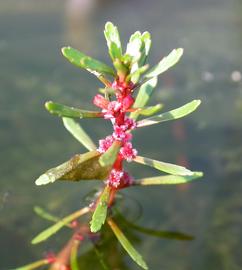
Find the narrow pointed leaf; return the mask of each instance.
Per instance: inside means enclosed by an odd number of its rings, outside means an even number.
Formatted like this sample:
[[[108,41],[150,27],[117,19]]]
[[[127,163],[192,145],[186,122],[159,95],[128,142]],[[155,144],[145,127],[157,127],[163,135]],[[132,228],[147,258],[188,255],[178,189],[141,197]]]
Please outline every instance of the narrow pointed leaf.
[[[31,242],[33,244],[37,244],[41,242],[46,240],[72,221],[78,218],[83,215],[88,213],[90,210],[90,208],[89,207],[85,207],[75,212],[59,221],[55,224],[45,230],[36,236]]]
[[[90,227],[91,232],[95,233],[99,231],[104,223],[105,223],[106,217],[107,215],[108,203],[110,195],[110,187],[106,186],[101,195],[97,203],[97,205],[92,217],[92,219],[90,223],[91,226]]]
[[[114,141],[114,142],[110,148],[103,154],[101,156],[99,159],[99,161],[100,165],[104,167],[107,166],[112,166],[114,163],[116,159],[120,149],[121,145],[119,141]]]
[[[145,32],[142,34],[138,31],[131,35],[128,45],[127,43],[127,47],[126,54],[127,55],[131,56],[132,60],[131,67],[132,72],[133,72],[144,65],[150,49],[151,45],[151,39],[150,34],[149,32]]]
[[[111,166],[100,166],[99,161],[100,153],[96,151],[92,151],[84,154],[80,154],[76,155],[68,161],[58,166],[47,171],[36,180],[35,183],[37,185],[43,185],[47,184],[52,183],[58,180],[76,181],[85,180],[103,180],[107,178],[111,169]]]
[[[164,231],[151,229],[146,227],[140,226],[135,223],[128,220],[122,215],[119,212],[118,216],[119,222],[121,222],[130,229],[132,229],[141,233],[156,237],[161,238],[166,238],[168,239],[185,241],[189,240],[193,240],[194,238],[193,236],[183,233],[175,231]]]
[[[82,144],[90,151],[94,150],[97,148],[93,141],[91,139],[78,122],[73,119],[64,117],[63,120],[64,125],[67,130]]]
[[[142,127],[160,123],[163,122],[177,119],[181,118],[191,113],[196,110],[201,103],[201,101],[199,100],[194,100],[184,105],[183,106],[165,113],[142,120],[137,123],[137,127]]]
[[[131,73],[132,73],[136,72],[139,68],[140,67],[138,62],[141,57],[142,51],[141,53],[142,44],[143,46],[142,40],[142,36],[140,32],[138,31],[131,35],[131,36],[129,41],[127,45],[126,54],[130,56],[131,64],[130,62],[131,69]]]
[[[163,108],[163,104],[157,104],[157,105],[146,107],[142,107],[144,108],[137,109],[137,111],[135,111],[136,114],[146,116],[150,116],[158,112]]]
[[[135,100],[135,102],[133,106],[135,108],[141,108],[145,106],[149,100],[153,92],[153,91],[157,84],[157,77],[155,77],[153,78],[142,85],[139,90],[138,94]],[[136,112],[130,114],[130,117],[134,119],[137,119],[138,115]]]
[[[30,264],[20,267],[12,269],[10,270],[32,270],[48,264],[48,260],[44,259],[45,260],[40,260]]]
[[[145,186],[150,185],[171,185],[182,184],[187,183],[191,181],[202,177],[204,173],[200,172],[193,172],[193,175],[186,176],[172,175],[159,176],[155,177],[150,177],[137,180],[135,180],[133,184],[136,185],[141,185]]]
[[[108,219],[108,223],[120,243],[127,252],[132,259],[141,267],[146,270],[148,270],[148,266],[147,265],[140,254],[138,252],[132,245],[120,229],[114,221],[110,218]]]
[[[164,72],[173,66],[178,62],[181,57],[183,53],[183,49],[181,48],[177,48],[179,49],[175,49],[166,57],[165,57],[143,77],[148,78],[152,78],[157,76]]]
[[[79,51],[70,47],[63,47],[62,50],[63,55],[73,64],[81,68],[85,69],[93,74],[98,77],[106,75],[114,75],[114,70],[110,67],[103,63],[90,57]]]
[[[119,33],[117,27],[112,24],[111,22],[107,22],[105,25],[105,28],[104,33],[107,43],[109,50],[110,58],[111,56],[112,60],[119,59],[121,59],[122,55],[122,48]]]
[[[61,117],[78,118],[101,118],[103,117],[103,113],[97,111],[93,111],[81,110],[77,108],[71,107],[50,101],[48,102],[46,102],[45,105],[46,109],[52,114],[57,115]]]
[[[93,248],[98,259],[101,267],[102,267],[103,270],[112,270],[107,264],[104,260],[103,256],[105,255],[102,252],[101,250],[101,252],[99,251],[100,247],[95,243],[93,242],[95,241],[90,242],[93,244]]]
[[[71,255],[70,260],[71,270],[80,270],[78,263],[78,250],[80,245],[80,241],[76,240],[75,241],[73,244],[71,251]]]
[[[34,208],[34,212],[39,216],[44,219],[49,220],[47,221],[58,222],[60,219],[49,213],[42,208],[38,206],[35,206]]]
[[[127,81],[131,80],[133,84],[136,84],[139,80],[140,76],[147,70],[149,66],[148,65],[144,65],[146,66],[143,66],[139,68],[138,68],[133,72],[129,75],[127,77],[126,81]]]
[[[142,41],[143,43],[141,49],[141,56],[139,60],[139,66],[143,66],[145,63],[150,50],[151,44],[152,43],[151,40],[151,36],[149,32],[144,32],[142,35]]]
[[[182,166],[176,165],[175,164],[167,163],[151,159],[139,156],[138,155],[135,159],[134,157],[134,161],[141,164],[149,166],[161,171],[165,172],[169,174],[187,176],[185,175],[190,175],[190,176],[194,174],[195,173],[191,171]]]

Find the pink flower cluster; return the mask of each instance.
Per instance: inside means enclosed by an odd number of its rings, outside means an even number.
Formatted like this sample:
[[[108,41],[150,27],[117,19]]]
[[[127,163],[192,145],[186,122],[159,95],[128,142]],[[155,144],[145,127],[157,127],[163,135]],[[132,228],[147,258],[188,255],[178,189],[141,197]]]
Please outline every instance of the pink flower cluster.
[[[137,150],[133,148],[131,141],[132,137],[131,130],[136,128],[136,122],[132,119],[126,116],[126,113],[131,111],[130,109],[134,102],[132,95],[132,89],[133,85],[122,82],[122,83],[117,80],[112,84],[112,87],[115,91],[116,96],[116,100],[110,101],[103,96],[99,94],[96,95],[93,100],[94,105],[102,109],[102,112],[105,119],[110,119],[112,123],[113,127],[113,133],[105,138],[99,141],[99,146],[98,150],[100,153],[104,153],[110,148],[112,144],[116,141],[120,142],[121,147],[119,153],[108,178],[107,183],[110,186],[116,189],[132,184],[132,179],[127,172],[123,171],[122,161],[125,160],[131,162],[137,155]]]
[[[121,170],[112,169],[108,179],[107,182],[107,183],[110,187],[117,188],[115,189],[131,185],[133,182],[133,180],[131,176],[126,172],[122,170],[120,171]]]

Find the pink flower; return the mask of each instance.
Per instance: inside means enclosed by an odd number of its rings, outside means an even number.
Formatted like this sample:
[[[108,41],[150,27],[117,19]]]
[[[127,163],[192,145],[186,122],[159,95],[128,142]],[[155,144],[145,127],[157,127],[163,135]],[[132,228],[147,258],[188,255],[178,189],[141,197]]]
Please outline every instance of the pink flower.
[[[114,141],[114,138],[112,136],[108,136],[104,139],[99,140],[99,148],[97,150],[98,152],[103,153],[107,151]]]
[[[119,186],[121,182],[121,178],[123,177],[124,173],[123,171],[115,170],[117,169],[112,169],[110,173],[109,177],[107,181],[107,184],[111,187],[118,188],[118,186]]]
[[[131,107],[133,105],[134,101],[133,97],[130,95],[128,95],[122,99],[122,107],[124,111],[125,111]]]
[[[106,98],[99,94],[98,94],[94,96],[93,100],[93,104],[97,106],[98,107],[102,108],[103,109],[107,109],[109,102]]]
[[[128,132],[123,131],[122,127],[118,126],[115,126],[114,129],[113,137],[117,140],[119,141],[126,142],[132,139],[132,134],[130,133],[126,133]]]
[[[133,184],[133,178],[128,174],[129,173],[124,171],[123,178],[122,179],[123,185],[124,187],[129,186]]]
[[[107,107],[102,110],[102,111],[104,114],[104,118],[107,119],[111,119],[116,117],[120,112],[122,105],[120,102],[116,101],[113,101],[109,102]]]
[[[120,153],[124,159],[128,161],[129,162],[131,162],[137,155],[137,150],[133,148],[131,142],[126,142],[128,143],[125,143],[123,147],[120,149]]]

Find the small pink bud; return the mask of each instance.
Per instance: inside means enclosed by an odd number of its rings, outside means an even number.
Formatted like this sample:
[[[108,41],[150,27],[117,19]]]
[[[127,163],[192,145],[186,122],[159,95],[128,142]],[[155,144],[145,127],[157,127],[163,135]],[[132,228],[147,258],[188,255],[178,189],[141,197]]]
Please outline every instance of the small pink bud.
[[[125,159],[129,162],[131,162],[137,155],[137,150],[135,149],[133,149],[132,144],[129,142],[128,142],[120,149],[120,153],[124,159]]]
[[[83,241],[84,239],[83,235],[81,233],[77,233],[75,236],[75,239],[79,241]]]
[[[77,220],[75,220],[71,222],[71,226],[72,228],[76,228],[79,224]]]
[[[48,252],[46,256],[45,257],[49,264],[51,264],[57,261],[55,260],[57,259],[54,253],[52,252]]]
[[[99,148],[97,150],[98,152],[103,153],[107,151],[108,149],[112,144],[114,140],[115,139],[111,136],[107,136],[105,139],[99,140]]]
[[[110,187],[117,188],[118,188],[118,187],[120,184],[121,178],[122,178],[124,173],[122,172],[124,171],[115,170],[117,169],[112,169],[110,173],[109,177],[107,181],[107,183]]]
[[[123,183],[123,187],[129,186],[133,184],[133,178],[127,173],[129,172],[124,172],[123,179],[122,178]]]
[[[130,95],[126,96],[125,98],[123,98],[122,102],[123,110],[127,110],[128,109],[133,105],[134,101],[133,97]]]
[[[103,109],[107,109],[108,105],[109,105],[109,101],[102,96],[103,95],[98,94],[94,96],[93,100],[93,104],[97,106],[98,107],[102,108]]]

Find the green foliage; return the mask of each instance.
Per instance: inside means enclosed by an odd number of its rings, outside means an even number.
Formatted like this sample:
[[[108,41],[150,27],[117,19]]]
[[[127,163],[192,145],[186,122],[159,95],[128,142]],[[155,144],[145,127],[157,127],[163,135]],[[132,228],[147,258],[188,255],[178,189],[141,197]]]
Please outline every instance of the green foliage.
[[[144,77],[148,79],[151,78],[155,77],[161,74],[176,64],[180,59],[183,54],[183,49],[181,48],[177,48],[179,49],[174,49],[168,56],[163,58],[160,62],[147,73],[146,74]]]
[[[103,191],[98,201],[90,223],[91,225],[90,230],[91,228],[91,232],[95,233],[99,231],[105,222],[107,214],[108,204],[110,193],[111,189],[107,186]]]
[[[62,228],[68,224],[72,221],[78,218],[83,215],[87,214],[90,210],[90,208],[89,207],[85,207],[67,216],[59,221],[55,224],[45,230],[36,236],[31,242],[33,244],[37,244],[48,239],[50,237],[56,233]]]
[[[153,78],[142,85],[139,90],[138,94],[135,100],[135,102],[133,106],[135,108],[141,108],[145,106],[148,102],[152,94],[154,89],[156,86],[158,81],[157,77],[155,77]],[[135,120],[138,118],[138,112],[134,112],[130,114],[130,117]]]
[[[47,221],[58,222],[59,220],[59,219],[46,211],[42,208],[38,206],[35,206],[34,208],[34,212],[39,216],[44,219],[49,220]]]
[[[120,229],[114,221],[110,218],[108,219],[108,223],[120,243],[127,252],[129,255],[137,264],[143,268],[143,269],[148,270],[148,266],[147,265],[140,254],[138,252],[132,245]]]
[[[29,264],[24,266],[13,269],[10,270],[33,270],[40,267],[48,264],[48,261],[44,259],[45,260],[40,260]]]
[[[182,176],[180,175],[169,175],[153,177],[150,177],[137,180],[134,181],[134,185],[144,185],[142,186],[151,185],[167,185],[182,184],[187,183],[191,181],[202,177],[204,173],[200,172],[193,172],[193,174],[191,175]]]
[[[171,231],[157,230],[156,230],[138,225],[135,223],[128,220],[122,215],[119,212],[117,216],[119,220],[119,223],[121,223],[129,229],[131,229],[140,233],[155,237],[165,239],[163,238],[167,239],[183,241],[189,241],[194,239],[194,237],[190,235],[184,233]]]
[[[121,145],[119,141],[114,141],[114,142],[110,148],[103,154],[101,156],[99,159],[99,163],[100,163],[102,167],[108,166],[112,166],[116,159],[120,149]]]
[[[142,127],[151,125],[167,121],[178,119],[183,117],[191,113],[196,110],[201,103],[201,101],[199,100],[194,100],[178,108],[162,114],[145,119],[138,122],[137,125],[138,127]]]
[[[65,127],[76,139],[90,151],[96,150],[97,147],[89,136],[81,126],[78,122],[73,119],[69,118],[63,117],[63,122]]]
[[[158,170],[165,172],[169,174],[185,176],[191,176],[195,173],[191,171],[182,166],[177,165],[169,163],[167,163],[151,159],[140,156],[137,156],[134,160],[135,162],[152,167]]]
[[[111,166],[100,166],[99,161],[100,153],[96,151],[91,151],[84,154],[78,154],[73,157],[68,161],[54,168],[48,170],[35,181],[35,185],[45,185],[54,182],[58,180],[75,181],[86,180],[105,180],[111,170]]]
[[[136,109],[138,110],[134,113],[137,114],[137,116],[140,115],[146,116],[150,116],[158,112],[163,108],[163,104],[155,104],[157,105],[146,107],[144,107],[140,109]]]
[[[80,270],[78,264],[78,257],[79,241],[77,240],[75,240],[71,250],[71,255],[70,260],[71,270]]]
[[[111,22],[107,22],[105,25],[105,28],[104,33],[107,43],[107,45],[109,49],[109,54],[112,60],[121,59],[122,55],[122,47],[119,34],[117,27],[112,24]]]
[[[107,65],[84,54],[77,50],[70,47],[63,47],[62,50],[63,55],[73,64],[81,68],[85,69],[99,78],[101,76],[110,75],[114,76],[114,72],[113,69],[108,66]]]
[[[81,110],[80,109],[71,107],[57,103],[51,102],[53,101],[49,101],[45,103],[45,104],[46,109],[52,114],[53,114],[57,115],[61,117],[80,118],[98,118],[103,117],[103,114],[100,112],[91,111]]]
[[[163,58],[157,65],[150,69],[146,62],[151,46],[151,35],[147,32],[142,33],[138,31],[131,35],[124,55],[117,27],[110,22],[106,22],[104,33],[107,42],[109,54],[113,63],[114,69],[103,63],[90,57],[79,51],[70,47],[61,48],[63,55],[73,64],[93,74],[103,83],[105,88],[99,90],[103,95],[97,95],[94,99],[94,103],[100,111],[92,111],[71,107],[50,101],[45,104],[46,109],[52,114],[62,117],[65,128],[85,147],[90,151],[83,154],[77,154],[67,161],[54,168],[49,169],[36,180],[36,185],[44,185],[60,180],[72,181],[91,180],[104,180],[105,186],[92,203],[93,207],[85,207],[61,219],[50,214],[40,207],[35,207],[34,210],[40,217],[56,223],[40,233],[32,240],[32,244],[36,244],[46,240],[58,232],[64,226],[74,229],[73,236],[60,254],[68,257],[64,259],[72,270],[79,270],[78,252],[82,239],[89,239],[93,244],[103,269],[108,269],[93,239],[94,234],[100,231],[106,220],[112,231],[122,246],[133,260],[143,269],[149,268],[143,259],[110,216],[113,215],[113,205],[116,193],[119,189],[134,186],[183,184],[203,176],[202,172],[194,172],[184,167],[139,156],[132,157],[135,162],[152,167],[160,171],[170,174],[156,177],[150,177],[134,180],[132,184],[128,181],[129,177],[123,166],[124,160],[130,161],[120,149],[127,152],[128,157],[130,152],[135,156],[136,152],[132,147],[130,133],[134,127],[138,128],[184,117],[197,109],[201,102],[200,100],[194,100],[177,109],[153,116],[161,110],[163,105],[146,106],[158,82],[158,76],[176,64],[180,59],[183,53],[183,49],[179,48],[172,51],[168,56]],[[95,144],[79,123],[74,118],[95,118],[106,119],[110,118],[113,125],[113,138],[120,138],[113,142],[111,146],[104,140],[104,147],[100,151]],[[191,240],[193,237],[180,233],[159,231],[139,226],[121,218],[121,222],[136,231],[157,237],[181,240]],[[15,270],[31,270],[51,262],[47,260],[41,260]],[[89,227],[79,222],[80,216],[93,212]],[[126,113],[130,113],[130,118],[136,120],[141,116],[152,116],[134,123],[127,118]],[[111,182],[111,169],[118,175],[112,184]],[[133,92],[139,90],[134,100]],[[76,220],[76,228],[71,222]],[[79,238],[74,238],[78,234]]]

